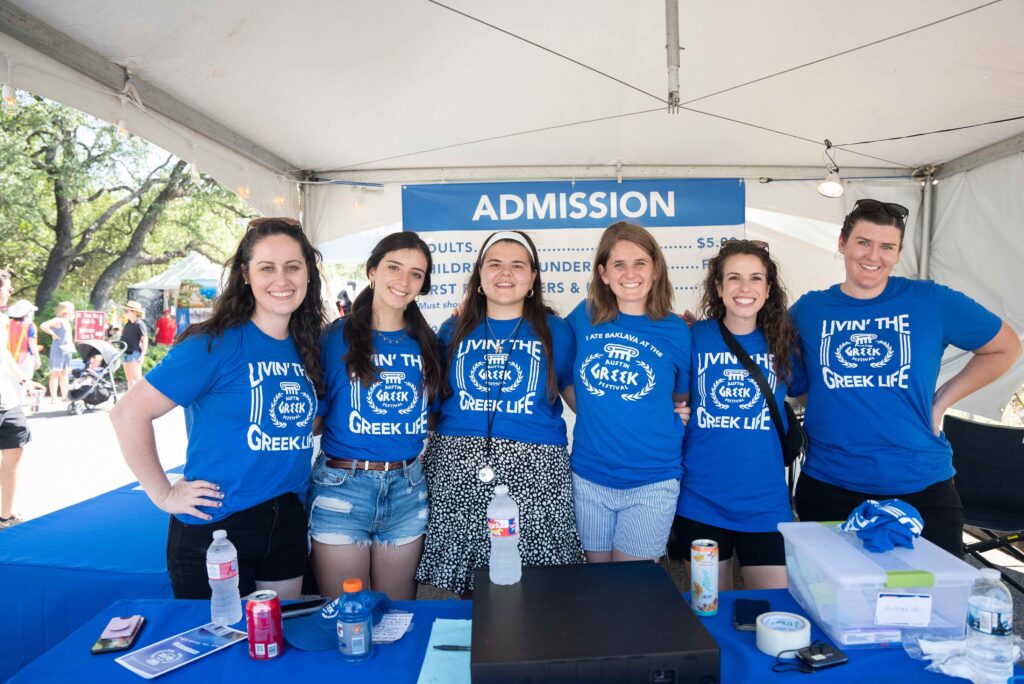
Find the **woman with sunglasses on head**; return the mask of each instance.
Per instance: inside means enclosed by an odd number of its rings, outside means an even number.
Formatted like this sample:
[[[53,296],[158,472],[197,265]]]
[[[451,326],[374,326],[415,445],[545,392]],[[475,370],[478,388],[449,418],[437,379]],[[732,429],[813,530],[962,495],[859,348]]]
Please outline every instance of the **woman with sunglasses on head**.
[[[228,264],[224,290],[215,302],[211,318],[186,328],[161,363],[129,390],[110,415],[125,460],[154,504],[171,515],[167,546],[167,565],[176,598],[210,599],[205,559],[215,530],[225,530],[238,552],[239,589],[243,597],[258,588],[275,590],[283,598],[299,598],[307,553],[307,523],[301,497],[306,488],[312,456],[313,424],[324,382],[318,340],[327,316],[321,299],[320,254],[309,242],[297,221],[283,218],[254,219]],[[160,463],[152,422],[177,406],[183,406],[189,430],[184,476],[171,484]]]
[[[566,396],[576,413],[572,462],[576,515],[583,547],[590,563],[659,558],[664,552],[678,499],[684,426],[675,413],[673,402],[686,399],[690,382],[690,331],[686,323],[671,313],[673,291],[664,257],[654,237],[641,226],[620,221],[604,230],[595,254],[593,274],[587,298],[567,317],[576,337],[575,385]]]
[[[776,524],[792,520],[781,445],[765,396],[741,359],[733,352],[727,339],[730,335],[758,368],[771,389],[785,428],[786,415],[782,408],[794,368],[792,357],[797,348],[796,331],[788,317],[786,292],[766,243],[750,240],[731,240],[710,260],[701,293],[700,312],[702,319],[692,326],[691,397],[692,416],[687,427],[683,450],[683,474],[674,527],[676,538],[684,545],[695,539],[713,539],[719,543],[719,590],[733,589],[732,558],[735,552],[742,564],[743,584],[748,590],[786,587],[785,547]]]
[[[929,280],[915,281],[891,275],[900,258],[908,209],[897,204],[865,199],[859,200],[844,221],[838,243],[846,267],[846,281],[827,290],[806,293],[790,312],[801,339],[807,383],[793,383],[791,394],[808,393],[804,424],[811,444],[796,490],[796,507],[801,520],[840,520],[866,499],[901,498],[917,508],[924,520],[923,536],[956,556],[962,556],[963,509],[953,483],[952,449],[940,430],[943,414],[952,404],[1001,376],[1021,354],[1017,335],[998,317],[962,293]],[[974,352],[964,369],[936,389],[942,354],[948,344]]]
[[[440,420],[425,457],[431,511],[426,546],[416,579],[463,595],[473,589],[473,571],[488,564],[490,549],[486,511],[496,485],[506,485],[519,508],[521,525],[519,549],[524,565],[559,565],[584,562],[574,518],[566,431],[559,392],[571,385],[574,348],[570,328],[545,305],[536,247],[524,232],[501,231],[486,238],[473,269],[459,316],[447,320],[438,332],[442,355],[448,362],[448,387],[440,409]]]
[[[326,411],[320,454],[312,473],[308,498],[313,562],[321,594],[339,596],[345,579],[355,577],[394,600],[414,600],[417,592],[414,574],[421,555],[428,516],[427,490],[420,457],[427,434],[428,404],[438,393],[442,373],[434,335],[414,300],[430,291],[432,258],[427,244],[414,232],[398,232],[385,237],[374,248],[365,266],[369,285],[356,298],[348,315],[336,321],[323,338],[321,356],[327,382]]]

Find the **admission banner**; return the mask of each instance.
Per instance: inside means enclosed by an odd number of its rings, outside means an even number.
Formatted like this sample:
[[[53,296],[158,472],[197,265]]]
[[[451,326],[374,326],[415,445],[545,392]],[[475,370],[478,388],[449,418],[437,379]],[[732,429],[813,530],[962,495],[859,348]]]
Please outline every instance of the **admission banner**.
[[[675,294],[677,312],[694,306],[707,261],[725,240],[744,237],[745,184],[741,179],[661,179],[624,181],[576,181],[409,185],[402,187],[403,229],[419,233],[430,246],[434,261],[431,292],[419,305],[432,327],[438,327],[461,301],[480,246],[490,233],[499,230],[525,230],[537,245],[546,301],[564,316],[584,297],[592,277],[592,258],[603,229],[618,221],[630,221],[648,228],[663,248]]]

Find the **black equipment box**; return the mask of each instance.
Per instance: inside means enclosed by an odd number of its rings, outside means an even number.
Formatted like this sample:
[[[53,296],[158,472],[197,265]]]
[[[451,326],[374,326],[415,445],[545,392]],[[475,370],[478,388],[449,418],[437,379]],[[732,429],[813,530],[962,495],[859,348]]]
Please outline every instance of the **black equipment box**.
[[[612,684],[713,684],[720,681],[720,649],[661,567],[649,561],[615,563],[524,568],[520,583],[508,587],[490,583],[487,568],[477,571],[473,599],[471,671],[473,684],[593,682]]]

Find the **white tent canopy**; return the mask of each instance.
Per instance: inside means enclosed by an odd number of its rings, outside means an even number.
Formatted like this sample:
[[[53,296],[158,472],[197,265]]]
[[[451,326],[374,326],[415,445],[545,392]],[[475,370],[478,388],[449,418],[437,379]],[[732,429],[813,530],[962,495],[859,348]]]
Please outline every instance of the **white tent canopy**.
[[[268,214],[298,215],[302,188],[304,223],[318,244],[340,249],[339,259],[363,255],[368,241],[337,243],[344,236],[401,227],[400,183],[445,181],[615,177],[619,165],[623,177],[747,177],[747,234],[771,240],[794,294],[833,283],[842,271],[834,250],[837,224],[856,197],[893,199],[911,207],[914,222],[900,268],[959,287],[1024,331],[1024,312],[1015,283],[1024,252],[1024,119],[1024,62],[1024,2],[949,0],[753,3],[681,2],[681,113],[666,111],[665,4],[594,0],[495,2],[304,0],[287,6],[264,0],[241,4],[112,0],[0,0],[0,67],[14,85],[113,121],[124,118],[132,131],[195,163]],[[824,172],[824,139],[836,142],[835,157],[848,186],[843,200],[825,200],[813,191]],[[970,399],[967,409],[992,416],[1009,392],[1001,386]],[[128,69],[145,110],[118,97]],[[925,203],[921,180],[931,172],[938,181]],[[1002,120],[1008,121],[930,135],[918,134]],[[313,178],[338,180],[358,185],[311,184]],[[1003,385],[1021,382],[1017,371]]]
[[[128,286],[134,289],[154,289],[177,290],[182,280],[200,281],[205,280],[212,280],[220,283],[223,267],[212,262],[202,254],[191,251],[188,255],[172,264],[164,271],[144,281]]]

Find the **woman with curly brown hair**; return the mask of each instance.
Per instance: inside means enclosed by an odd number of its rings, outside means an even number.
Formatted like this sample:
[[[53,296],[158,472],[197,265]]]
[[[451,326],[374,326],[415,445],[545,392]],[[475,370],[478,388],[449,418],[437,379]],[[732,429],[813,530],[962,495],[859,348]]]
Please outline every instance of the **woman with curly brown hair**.
[[[215,303],[212,317],[185,330],[163,361],[128,392],[110,415],[125,459],[154,504],[171,515],[167,547],[167,565],[176,598],[210,599],[205,556],[215,529],[225,529],[238,551],[239,590],[243,596],[258,588],[275,590],[283,598],[298,598],[307,557],[307,521],[300,497],[306,489],[312,455],[313,420],[325,385],[318,341],[327,316],[321,298],[320,255],[307,239],[300,225],[291,219],[254,219],[229,263],[225,288]],[[177,406],[184,407],[189,429],[184,477],[172,484],[160,465],[152,422]]]
[[[787,295],[765,242],[746,240],[729,240],[708,264],[700,305],[701,320],[692,327],[691,380],[692,417],[688,424],[683,449],[683,474],[674,528],[677,539],[685,545],[696,539],[713,539],[719,543],[719,589],[732,589],[732,558],[734,549],[743,565],[744,585],[751,589],[786,587],[784,542],[776,524],[792,520],[780,441],[768,407],[757,383],[730,349],[725,337],[730,334],[758,367],[774,392],[776,404],[781,408],[794,367],[792,356],[797,347],[795,330],[787,314]]]

